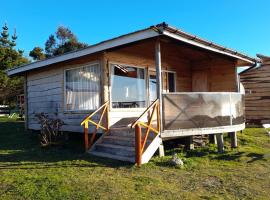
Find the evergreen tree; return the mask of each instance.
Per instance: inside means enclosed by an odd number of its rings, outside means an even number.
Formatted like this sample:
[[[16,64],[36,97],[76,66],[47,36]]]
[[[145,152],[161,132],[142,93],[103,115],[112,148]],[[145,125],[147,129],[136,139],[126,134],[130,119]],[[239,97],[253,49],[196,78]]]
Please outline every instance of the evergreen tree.
[[[48,58],[54,56],[59,55],[72,51],[87,47],[87,44],[79,42],[76,36],[70,29],[63,26],[59,26],[56,31],[55,35],[50,35],[48,39],[45,44],[45,50],[47,59]]]
[[[45,54],[43,53],[43,49],[40,47],[36,47],[30,52],[29,56],[30,56],[35,60],[39,60],[44,59],[44,55],[47,59],[48,58],[66,53],[72,51],[87,47],[87,44],[78,41],[77,37],[76,36],[70,29],[63,26],[59,26],[56,31],[55,34],[51,34],[45,43]]]
[[[46,57],[48,58],[54,56],[54,52],[57,47],[56,44],[56,40],[54,36],[55,35],[50,35],[48,39],[45,43],[45,47]]]
[[[12,99],[13,98],[17,95],[22,93],[23,91],[23,79],[19,77],[14,77],[12,78],[8,77],[5,71],[6,70],[16,66],[18,66],[30,62],[23,55],[23,51],[21,50],[17,50],[15,49],[17,37],[16,32],[15,30],[14,33],[11,37],[10,39],[9,34],[9,30],[7,24],[4,24],[3,28],[2,26],[2,31],[0,35],[0,104],[3,104],[10,103]]]
[[[30,56],[35,60],[40,60],[45,59],[45,54],[43,53],[43,49],[39,47],[35,47],[31,52],[30,50],[29,56]]]
[[[2,30],[0,40],[0,45],[4,47],[8,47],[10,42],[9,40],[9,36],[7,24],[5,23],[3,27],[2,26]]]

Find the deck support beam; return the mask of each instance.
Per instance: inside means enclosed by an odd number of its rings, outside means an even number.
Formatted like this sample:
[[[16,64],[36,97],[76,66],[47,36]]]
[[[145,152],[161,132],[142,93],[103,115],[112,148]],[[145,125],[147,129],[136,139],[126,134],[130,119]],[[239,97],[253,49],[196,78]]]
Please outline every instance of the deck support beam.
[[[161,143],[159,147],[159,157],[164,157],[165,155],[164,146],[162,142]]]
[[[220,133],[216,134],[217,141],[218,153],[223,153],[224,151],[224,146],[223,133]]]
[[[230,132],[229,135],[230,135],[231,143],[231,148],[236,148],[238,146],[237,141],[237,132]]]
[[[161,71],[162,73],[161,58],[161,52],[160,41],[161,40],[157,39],[155,45],[155,59],[156,71],[157,89],[157,98],[159,99],[159,103],[160,121],[160,129],[162,132],[163,128],[163,114],[162,116],[163,111],[162,107],[163,105],[162,100],[162,76]]]
[[[209,134],[208,138],[209,136],[209,143],[212,144],[217,144],[217,142],[216,135],[214,134]]]
[[[190,136],[186,137],[185,145],[185,149],[190,150],[194,150],[193,137],[194,136]]]

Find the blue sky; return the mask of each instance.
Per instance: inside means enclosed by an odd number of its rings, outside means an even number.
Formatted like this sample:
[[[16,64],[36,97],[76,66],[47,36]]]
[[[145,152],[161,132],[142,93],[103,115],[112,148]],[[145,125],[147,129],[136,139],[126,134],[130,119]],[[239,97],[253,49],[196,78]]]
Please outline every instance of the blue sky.
[[[130,1],[126,0],[120,1],[121,0],[108,1],[102,0],[96,1],[78,0],[74,1],[68,0],[48,0],[44,1],[32,0],[1,1],[0,23],[7,22],[10,29],[16,27],[19,38],[17,42],[19,48],[25,50],[26,56],[34,46],[39,46],[44,47],[44,43],[50,34],[55,32],[57,26],[62,25],[69,27],[78,37],[80,41],[91,44],[123,34],[150,26],[164,21],[185,31],[248,54],[254,56],[258,53],[270,55],[270,27],[269,23],[270,17],[270,0],[195,0],[191,1],[177,0],[143,0],[145,1],[136,0]]]

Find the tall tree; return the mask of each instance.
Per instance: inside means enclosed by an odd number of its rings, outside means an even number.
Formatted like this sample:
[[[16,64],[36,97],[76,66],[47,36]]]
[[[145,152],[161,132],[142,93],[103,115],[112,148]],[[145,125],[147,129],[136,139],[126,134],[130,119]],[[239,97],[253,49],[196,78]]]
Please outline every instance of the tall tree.
[[[0,35],[0,104],[3,104],[10,103],[13,97],[23,92],[23,79],[18,77],[9,78],[6,74],[5,70],[9,69],[13,67],[28,63],[28,59],[23,56],[23,51],[21,50],[17,50],[15,49],[17,37],[15,29],[13,34],[10,39],[9,32],[9,30],[7,24],[4,24],[3,28],[2,26],[2,31]]]
[[[50,35],[48,39],[45,44],[45,47],[46,57],[49,57],[59,55],[72,51],[77,50],[82,48],[87,47],[87,44],[78,41],[78,40],[75,34],[68,28],[63,26],[59,26],[56,31],[55,35]]]
[[[63,26],[59,26],[56,31],[55,34],[51,34],[45,43],[45,57],[48,58],[66,53],[72,51],[87,47],[87,44],[80,42],[79,41],[75,34],[68,28]],[[29,56],[30,56],[35,60],[39,60],[43,59],[43,53],[42,48],[38,47],[36,47],[30,52]]]
[[[56,41],[55,36],[51,34],[48,39],[45,43],[45,50],[46,54],[45,54],[47,58],[54,56],[54,52],[57,47],[56,45]]]
[[[35,60],[40,60],[45,59],[46,56],[45,55],[43,52],[43,49],[39,47],[34,47],[33,50],[30,51],[29,56],[30,56]]]

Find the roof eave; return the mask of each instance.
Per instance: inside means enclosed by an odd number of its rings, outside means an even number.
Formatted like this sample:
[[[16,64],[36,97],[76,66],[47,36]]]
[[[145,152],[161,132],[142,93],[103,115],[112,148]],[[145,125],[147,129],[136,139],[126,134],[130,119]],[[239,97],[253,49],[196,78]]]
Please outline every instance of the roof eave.
[[[188,34],[168,26],[168,27],[163,28],[162,34],[167,36],[178,40],[195,46],[212,51],[218,53],[232,57],[243,61],[250,64],[250,65],[254,65],[257,61],[256,59],[251,57],[232,50],[218,45],[214,43],[204,40],[193,35]]]
[[[7,73],[10,76],[20,74],[30,70],[36,69],[53,64],[77,58],[109,49],[119,46],[159,36],[159,35],[163,35],[189,44],[195,46],[214,52],[232,57],[241,61],[240,63],[243,65],[253,65],[257,62],[256,59],[243,54],[221,46],[216,44],[200,38],[194,35],[189,34],[182,31],[173,27],[169,26],[165,23],[163,23],[155,26],[128,34],[115,38],[87,47],[87,48],[65,54],[44,60],[35,62],[8,70]]]
[[[35,62],[8,70],[7,71],[8,76],[16,75],[33,69],[37,69],[42,67],[61,62],[77,58],[91,54],[103,51],[108,49],[127,44],[135,42],[146,39],[152,38],[160,35],[158,32],[150,28],[132,33],[125,35],[109,40],[88,47],[84,49],[57,56],[47,59],[40,61]]]

